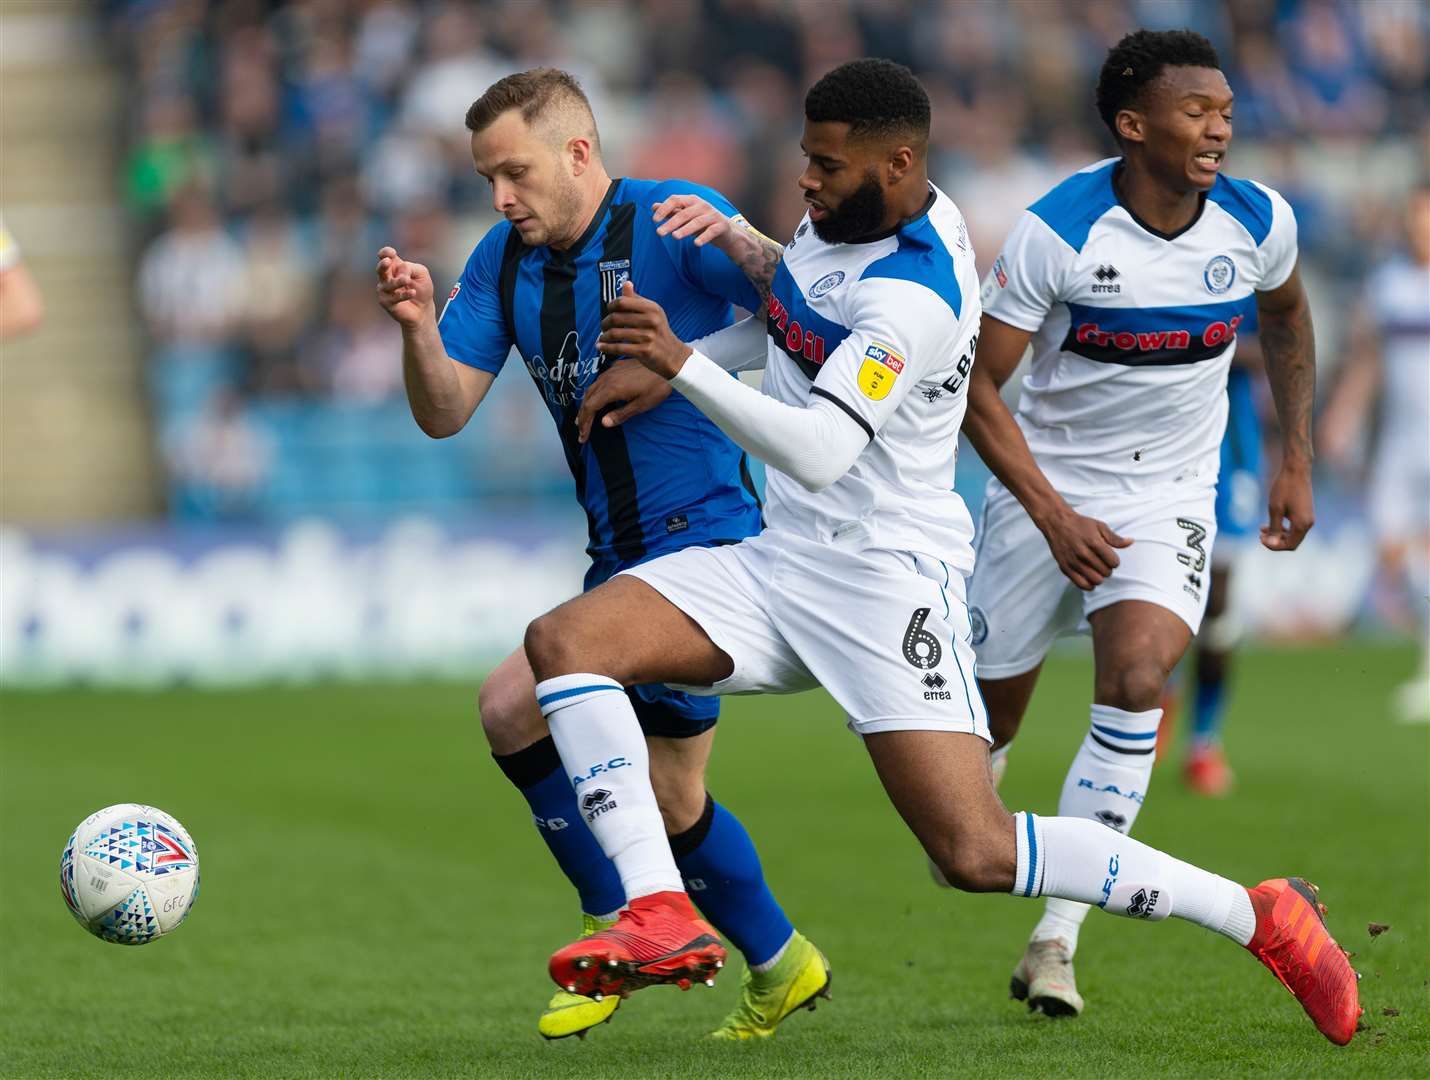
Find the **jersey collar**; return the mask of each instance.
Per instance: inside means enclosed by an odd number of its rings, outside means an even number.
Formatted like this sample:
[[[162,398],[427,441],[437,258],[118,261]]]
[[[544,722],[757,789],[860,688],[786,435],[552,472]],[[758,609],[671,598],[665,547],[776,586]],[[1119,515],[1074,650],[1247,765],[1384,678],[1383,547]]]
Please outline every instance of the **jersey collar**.
[[[903,229],[926,217],[937,199],[937,192],[930,182],[928,197],[919,211],[914,215],[890,228],[871,235],[847,242],[851,244],[865,244],[877,242],[894,236]]]
[[[1139,217],[1129,204],[1123,199],[1118,181],[1125,164],[1119,160],[1112,170],[1109,180],[1113,194],[1117,202],[1140,228],[1154,236],[1165,241],[1172,241],[1189,231],[1198,223],[1206,206],[1208,193],[1200,192],[1197,208],[1191,220],[1179,230],[1169,233],[1157,229]]]

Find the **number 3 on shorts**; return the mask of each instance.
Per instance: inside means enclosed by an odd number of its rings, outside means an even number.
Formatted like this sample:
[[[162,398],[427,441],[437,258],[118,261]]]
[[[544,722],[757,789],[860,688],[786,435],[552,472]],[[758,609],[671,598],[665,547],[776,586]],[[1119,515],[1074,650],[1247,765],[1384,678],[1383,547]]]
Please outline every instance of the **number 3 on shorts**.
[[[904,658],[914,667],[925,670],[937,667],[942,658],[942,647],[936,636],[923,628],[931,609],[927,607],[922,607],[915,610],[904,633],[902,650]]]

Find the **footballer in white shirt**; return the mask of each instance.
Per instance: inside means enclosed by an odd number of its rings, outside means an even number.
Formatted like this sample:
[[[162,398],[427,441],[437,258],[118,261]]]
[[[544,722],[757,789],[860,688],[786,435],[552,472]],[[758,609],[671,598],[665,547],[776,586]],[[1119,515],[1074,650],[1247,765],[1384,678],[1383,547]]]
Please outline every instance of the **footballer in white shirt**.
[[[538,681],[537,696],[592,832],[618,869],[629,902],[615,926],[558,949],[548,964],[553,980],[573,994],[627,993],[655,983],[713,982],[725,950],[689,903],[662,829],[638,724],[622,686],[651,681],[685,686],[698,693],[795,692],[822,683],[849,716],[894,804],[947,880],[966,890],[1065,897],[1134,919],[1188,918],[1243,944],[1293,988],[1319,1028],[1335,1042],[1349,1041],[1359,1012],[1354,974],[1323,926],[1312,890],[1298,879],[1266,881],[1252,890],[1161,853],[1093,820],[1008,813],[991,786],[985,711],[976,691],[963,577],[970,567],[970,525],[952,485],[958,423],[966,402],[979,316],[973,260],[959,210],[927,178],[929,98],[908,69],[885,59],[847,62],[823,77],[806,95],[801,186],[810,209],[774,278],[765,315],[688,346],[674,337],[659,306],[625,288],[603,323],[602,352],[634,358],[664,377],[733,439],[769,463],[768,528],[740,544],[688,549],[644,563],[532,622],[524,643]],[[766,369],[763,392],[739,382],[728,371],[760,363]],[[1288,920],[1314,918],[1314,931],[1298,942]]]
[[[1064,181],[1025,211],[982,284],[983,316],[965,431],[992,471],[969,592],[980,685],[996,742],[995,771],[1029,704],[1045,654],[1056,636],[1087,625],[1092,632],[1095,672],[1091,724],[1063,785],[1058,814],[1096,820],[1123,834],[1130,830],[1149,787],[1165,682],[1200,626],[1209,582],[1219,451],[1227,416],[1227,379],[1240,323],[1255,313],[1283,440],[1281,467],[1270,488],[1262,544],[1275,551],[1294,550],[1313,523],[1310,422],[1315,370],[1311,315],[1297,269],[1296,223],[1288,203],[1272,189],[1222,173],[1232,133],[1232,94],[1211,43],[1192,31],[1140,31],[1126,36],[1107,55],[1097,89],[1097,105],[1122,154],[1090,166]],[[1071,963],[1086,905],[1051,899],[1012,978],[1012,993],[1048,1015],[1076,1015],[1082,1008]],[[997,395],[1030,344],[1033,353],[1015,421]]]

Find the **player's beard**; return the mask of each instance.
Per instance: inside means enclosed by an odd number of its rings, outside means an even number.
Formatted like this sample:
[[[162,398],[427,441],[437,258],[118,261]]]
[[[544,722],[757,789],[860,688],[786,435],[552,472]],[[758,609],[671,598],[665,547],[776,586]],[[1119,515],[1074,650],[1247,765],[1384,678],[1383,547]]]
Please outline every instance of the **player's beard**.
[[[871,167],[866,173],[862,184],[841,203],[837,211],[830,210],[824,220],[812,222],[816,235],[826,243],[848,243],[879,231],[887,214],[887,203],[875,169]]]

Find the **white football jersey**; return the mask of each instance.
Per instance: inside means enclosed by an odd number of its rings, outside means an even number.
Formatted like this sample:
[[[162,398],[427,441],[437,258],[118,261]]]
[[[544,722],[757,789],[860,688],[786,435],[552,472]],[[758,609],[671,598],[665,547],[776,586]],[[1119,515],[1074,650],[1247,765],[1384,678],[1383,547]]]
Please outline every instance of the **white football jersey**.
[[[1072,175],[1024,212],[982,285],[982,306],[988,314],[1009,325],[1033,332],[1031,368],[1023,383],[1017,418],[1034,456],[1054,487],[1064,494],[1093,495],[1140,491],[1163,484],[1214,485],[1227,410],[1226,384],[1238,325],[1255,310],[1254,292],[1276,289],[1288,279],[1297,260],[1296,223],[1289,205],[1278,193],[1258,183],[1219,176],[1192,223],[1175,235],[1163,234],[1140,222],[1118,198],[1112,180],[1121,159],[1107,159]]]
[[[963,217],[953,202],[931,185],[932,201],[925,213],[888,235],[859,243],[827,244],[819,239],[807,217],[797,229],[773,281],[767,323],[769,342],[763,391],[779,401],[803,407],[815,396],[831,400],[862,427],[871,442],[841,479],[816,494],[773,468],[767,474],[768,525],[822,541],[843,540],[865,546],[923,552],[965,572],[972,569],[972,524],[961,498],[953,492],[957,437],[964,412],[980,317],[977,275]]]
[[[1367,302],[1379,335],[1383,374],[1381,401],[1381,446],[1424,459],[1430,425],[1430,266],[1420,265],[1401,255],[1385,264],[1372,275],[1366,289]]]

